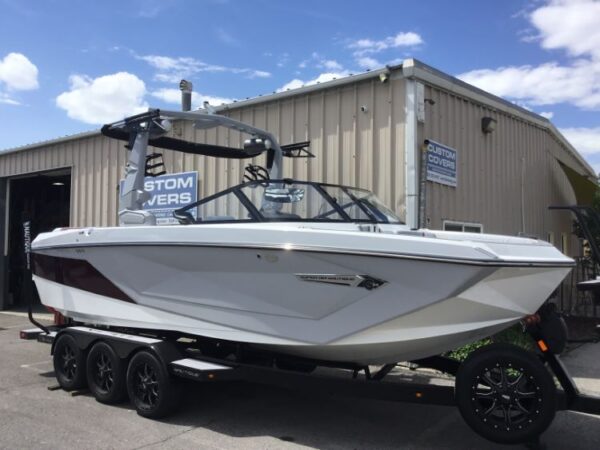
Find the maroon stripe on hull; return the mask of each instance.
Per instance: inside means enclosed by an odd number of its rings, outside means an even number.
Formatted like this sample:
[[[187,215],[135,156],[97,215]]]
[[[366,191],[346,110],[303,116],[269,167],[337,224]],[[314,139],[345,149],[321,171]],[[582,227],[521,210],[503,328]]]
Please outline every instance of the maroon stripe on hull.
[[[61,284],[108,297],[132,303],[136,302],[114,284],[87,261],[78,259],[52,256],[36,253],[32,253],[32,270],[35,275]]]

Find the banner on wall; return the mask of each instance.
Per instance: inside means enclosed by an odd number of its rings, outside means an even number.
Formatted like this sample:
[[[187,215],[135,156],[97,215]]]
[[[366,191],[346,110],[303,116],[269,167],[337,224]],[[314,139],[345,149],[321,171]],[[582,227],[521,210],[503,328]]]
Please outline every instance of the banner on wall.
[[[156,218],[159,225],[177,224],[179,222],[173,216],[173,211],[185,206],[196,201],[198,197],[198,172],[194,171],[168,174],[155,177],[146,177],[144,186],[146,191],[150,194],[150,198],[143,206],[144,210],[150,211]],[[197,211],[195,208],[188,211],[196,218]],[[122,192],[123,183],[122,179],[120,184]]]
[[[454,187],[457,187],[457,151],[452,148],[430,140],[425,140],[426,148],[426,180]]]

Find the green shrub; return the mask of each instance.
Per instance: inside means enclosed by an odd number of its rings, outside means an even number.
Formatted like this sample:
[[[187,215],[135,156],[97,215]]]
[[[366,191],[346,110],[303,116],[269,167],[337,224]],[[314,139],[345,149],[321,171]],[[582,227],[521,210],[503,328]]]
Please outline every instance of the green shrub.
[[[451,358],[463,362],[470,353],[479,348],[488,345],[493,342],[509,343],[531,351],[535,348],[535,344],[529,334],[523,333],[521,324],[517,323],[511,327],[504,330],[489,338],[487,338],[471,343],[449,352],[445,355]]]
[[[529,334],[523,332],[521,324],[517,323],[511,327],[502,331],[498,333],[492,337],[492,341],[495,342],[507,343],[515,345],[532,352],[535,348],[535,344],[533,340]]]
[[[471,343],[449,352],[445,355],[451,358],[460,361],[464,361],[470,353],[479,348],[488,345],[492,342],[491,338],[487,338]]]

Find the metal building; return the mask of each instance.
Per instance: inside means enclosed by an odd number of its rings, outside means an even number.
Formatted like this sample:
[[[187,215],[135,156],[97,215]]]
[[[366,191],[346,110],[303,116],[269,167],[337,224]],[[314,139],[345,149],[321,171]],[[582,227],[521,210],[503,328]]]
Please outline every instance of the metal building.
[[[589,204],[596,186],[596,173],[547,119],[474,87],[411,58],[399,65],[301,88],[227,104],[216,108],[217,112],[274,132],[282,144],[308,140],[316,158],[286,161],[285,176],[296,178],[346,184],[371,189],[412,226],[495,233],[533,235],[549,240],[571,255],[578,251],[577,241],[571,237],[571,219],[567,214],[548,211],[548,205]],[[0,153],[0,231],[4,237],[0,244],[0,294],[1,308],[18,302],[19,273],[24,263],[20,252],[21,221],[32,218],[33,233],[57,226],[116,226],[119,181],[122,175],[127,151],[122,142],[105,138],[98,131],[80,134],[6,150]],[[217,159],[162,150],[168,172],[198,171],[200,198],[241,182],[247,161]],[[198,130],[176,123],[171,131],[176,137],[231,146],[241,146],[245,137],[228,130]],[[437,149],[447,153],[455,163],[448,177],[436,178],[436,166],[429,159]],[[42,221],[41,214],[51,214]]]

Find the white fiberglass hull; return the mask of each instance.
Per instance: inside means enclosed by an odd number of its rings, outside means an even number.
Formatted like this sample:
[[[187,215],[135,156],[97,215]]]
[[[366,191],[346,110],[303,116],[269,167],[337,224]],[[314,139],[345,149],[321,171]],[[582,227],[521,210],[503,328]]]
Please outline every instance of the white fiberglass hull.
[[[121,228],[59,231],[42,235],[34,242],[35,281],[43,303],[78,321],[103,325],[176,331],[230,341],[251,343],[286,353],[323,360],[381,363],[415,359],[437,354],[494,333],[536,311],[568,273],[570,260],[550,246],[513,238],[490,239],[486,243],[394,234],[312,229],[297,225],[261,226],[254,225]],[[110,285],[97,287],[98,279]],[[367,278],[373,285],[360,284]]]

